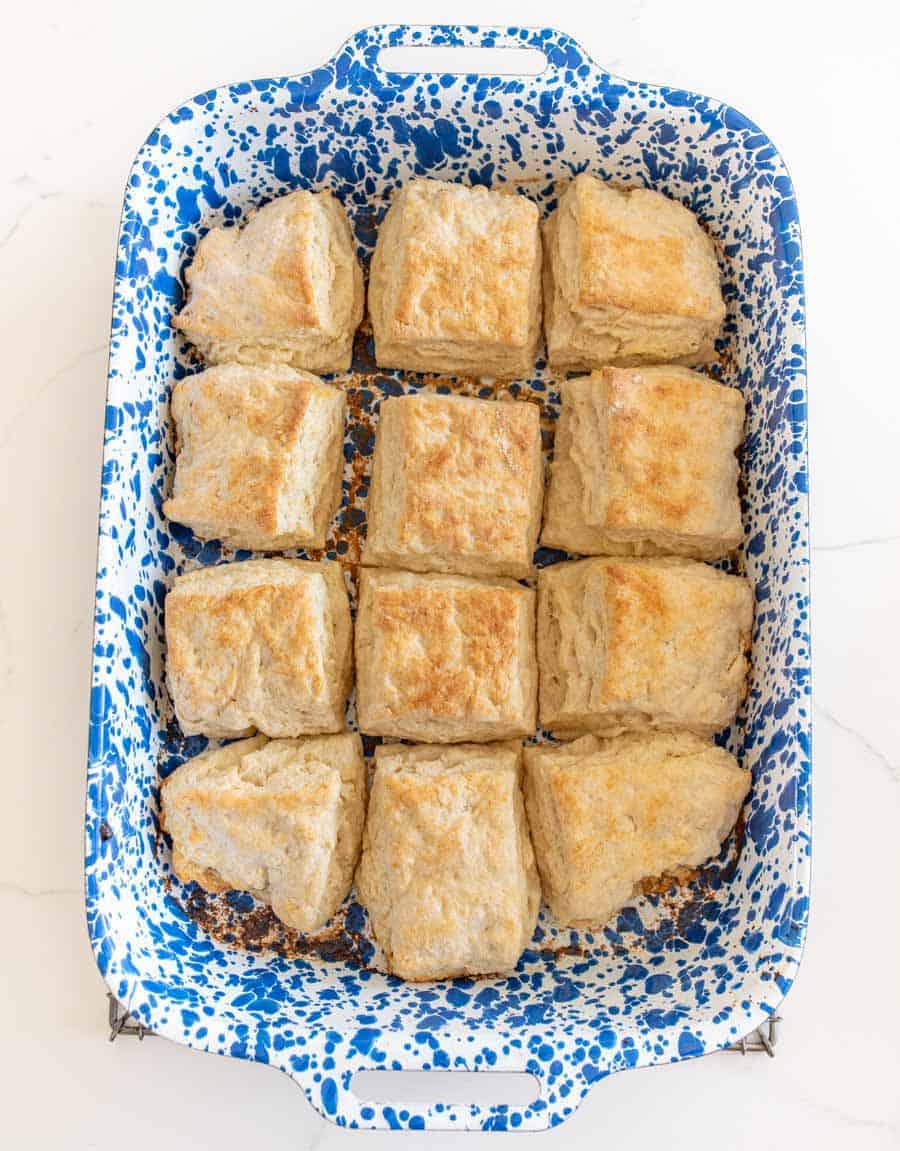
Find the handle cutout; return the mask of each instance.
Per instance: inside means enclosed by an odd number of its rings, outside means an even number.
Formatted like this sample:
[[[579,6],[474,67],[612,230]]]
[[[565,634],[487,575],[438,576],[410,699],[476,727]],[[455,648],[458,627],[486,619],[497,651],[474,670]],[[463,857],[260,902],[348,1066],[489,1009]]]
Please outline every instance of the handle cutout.
[[[521,75],[535,76],[543,73],[549,65],[545,52],[535,48],[460,46],[444,45],[398,45],[382,48],[378,55],[379,66],[386,72],[406,74],[428,73],[435,74]]]
[[[364,1070],[356,1073],[352,1078],[351,1089],[360,1100],[381,1104],[403,1104],[425,1106],[434,1104],[491,1106],[501,1104],[512,1106],[525,1106],[537,1100],[540,1094],[540,1081],[530,1072],[480,1071],[400,1071]]]

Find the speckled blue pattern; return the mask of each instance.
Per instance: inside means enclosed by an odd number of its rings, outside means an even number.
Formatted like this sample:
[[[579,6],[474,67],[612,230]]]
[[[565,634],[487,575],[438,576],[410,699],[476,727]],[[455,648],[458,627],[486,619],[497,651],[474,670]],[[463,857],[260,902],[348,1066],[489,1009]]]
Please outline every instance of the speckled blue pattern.
[[[194,1047],[272,1063],[293,1076],[320,1112],[350,1127],[537,1129],[561,1123],[594,1083],[616,1070],[700,1056],[750,1032],[776,1007],[797,973],[807,918],[810,840],[810,758],[806,432],[803,277],[796,205],[789,177],[771,141],[735,110],[699,95],[620,80],[600,70],[569,37],[551,30],[381,27],[359,32],[328,65],[301,77],[237,84],[200,94],[163,120],[136,157],[125,196],[116,272],[101,508],[86,823],[86,911],[97,962],[113,993],[153,1031]],[[195,367],[169,326],[182,300],[181,273],[203,231],[294,187],[332,188],[351,213],[363,258],[371,254],[375,224],[392,191],[416,174],[521,187],[546,210],[554,202],[555,182],[582,170],[667,192],[696,211],[721,245],[728,316],[722,360],[726,377],[740,384],[750,404],[745,457],[746,568],[758,591],[750,701],[729,738],[755,776],[738,859],[732,844],[686,893],[645,896],[597,935],[560,932],[544,918],[512,979],[409,985],[344,959],[287,959],[230,948],[204,932],[185,912],[157,824],[157,778],[206,741],[178,739],[163,681],[162,614],[165,589],[183,568],[236,556],[166,523],[160,509],[174,463],[166,400],[173,380]],[[527,1107],[405,1109],[362,1104],[349,1089],[353,1072],[371,1068],[487,1068],[531,1071],[541,1080],[541,1099]],[[381,72],[376,56],[383,45],[417,43],[542,47],[550,65],[539,77],[403,76]],[[365,502],[353,504],[353,460],[372,452],[371,420],[379,395],[402,385],[380,372],[350,380],[358,415],[348,434],[344,525],[362,523]],[[552,380],[542,372],[513,391],[539,396],[551,418],[559,401]],[[353,906],[347,917],[361,926],[364,914]]]

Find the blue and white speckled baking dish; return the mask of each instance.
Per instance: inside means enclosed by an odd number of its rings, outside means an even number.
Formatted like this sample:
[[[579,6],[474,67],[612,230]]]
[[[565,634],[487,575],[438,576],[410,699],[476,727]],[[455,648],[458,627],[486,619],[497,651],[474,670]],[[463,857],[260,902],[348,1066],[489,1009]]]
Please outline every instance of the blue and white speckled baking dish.
[[[774,145],[740,113],[704,96],[617,79],[596,66],[575,42],[553,30],[379,27],[357,33],[327,65],[303,76],[236,84],[200,94],[166,117],[139,150],[125,194],[115,281],[100,525],[86,821],[86,911],[97,962],[112,992],[148,1029],[196,1048],[272,1063],[294,1078],[320,1112],[347,1127],[538,1129],[561,1123],[610,1072],[701,1056],[748,1034],[773,1012],[795,978],[805,933],[810,865],[810,710],[803,283],[797,212],[791,182]],[[752,685],[747,705],[727,739],[754,774],[742,825],[718,860],[682,890],[650,892],[598,934],[560,931],[544,916],[513,978],[407,985],[380,972],[361,908],[350,904],[332,931],[314,942],[289,936],[244,894],[209,897],[174,880],[157,818],[158,779],[207,742],[179,736],[164,684],[162,619],[165,590],[179,570],[236,556],[167,523],[159,510],[174,466],[167,403],[172,381],[196,367],[169,324],[182,299],[182,271],[207,227],[240,220],[254,206],[296,187],[331,188],[351,213],[362,257],[370,255],[377,221],[392,193],[414,175],[519,186],[549,210],[559,181],[580,170],[666,192],[696,211],[720,244],[728,317],[720,369],[748,397],[749,429],[744,455],[746,546],[742,560],[757,592]],[[540,1079],[540,1099],[527,1106],[409,1108],[367,1105],[350,1088],[359,1069],[525,1069]],[[366,471],[380,395],[437,386],[479,391],[479,385],[376,372],[366,334],[360,333],[352,376],[344,506],[331,555],[353,562],[365,519]],[[536,48],[547,54],[547,69],[533,77],[392,74],[378,64],[382,47],[411,44]],[[507,392],[537,397],[552,420],[558,401],[554,381],[540,370]]]

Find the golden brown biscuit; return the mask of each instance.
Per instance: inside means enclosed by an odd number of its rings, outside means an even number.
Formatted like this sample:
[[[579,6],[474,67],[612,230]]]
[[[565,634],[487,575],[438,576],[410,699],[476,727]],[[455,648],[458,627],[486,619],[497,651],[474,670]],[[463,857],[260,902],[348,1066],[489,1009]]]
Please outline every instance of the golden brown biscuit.
[[[359,735],[346,734],[271,741],[259,736],[202,753],[181,765],[162,785],[162,823],[173,839],[172,868],[183,882],[195,881],[209,891],[246,890],[270,905],[279,919],[296,930],[307,932],[319,929],[332,916],[349,891],[360,850],[366,798],[366,772]]]
[[[356,623],[357,715],[360,730],[367,734],[438,743],[463,741],[483,742],[532,734],[536,726],[537,671],[534,650],[534,591],[512,581],[499,579],[481,581],[458,575],[421,574],[370,568],[361,570],[359,604]]]
[[[611,734],[631,729],[684,728],[709,736],[732,721],[746,690],[747,660],[753,615],[753,593],[747,580],[692,561],[671,557],[648,560],[594,559],[557,564],[539,571],[537,640],[540,677],[540,723],[563,737],[591,730]]]
[[[353,238],[345,211],[330,192],[297,191],[273,200],[252,215],[243,227],[215,227],[204,236],[185,275],[189,290],[187,305],[173,321],[209,363],[237,362],[250,364],[285,363],[314,372],[340,372],[350,368],[354,332],[362,318],[364,299],[363,275],[355,254]]]
[[[419,178],[406,186],[396,195],[380,228],[371,267],[369,295],[377,364],[381,367],[507,377],[531,375],[540,338],[541,292],[541,246],[537,206],[521,195]]]
[[[167,518],[190,526],[201,539],[220,539],[231,547],[274,551],[295,547],[324,547],[329,524],[340,503],[345,394],[310,375],[280,364],[254,368],[229,363],[185,378],[174,386],[171,407],[177,430],[177,459],[173,495],[162,507]]]
[[[698,364],[714,358],[714,343],[725,317],[715,246],[689,210],[659,193],[640,188],[620,189],[583,172],[568,186],[544,228],[544,314],[549,364],[556,370],[584,370],[608,364],[682,363]]]
[[[543,492],[540,410],[536,405],[423,393],[384,400],[381,405],[368,510],[368,532],[362,559],[366,565],[523,578],[533,574],[532,561],[540,521]]]
[[[345,727],[345,707],[352,681],[352,630],[347,593],[339,564],[286,559],[265,559],[201,568],[179,577],[166,597],[167,682],[183,734],[203,734],[222,737],[246,735],[257,729],[275,738],[338,731]]]
[[[566,381],[561,384],[562,407],[558,424],[541,544],[583,554],[678,554],[706,560],[720,558],[739,545],[743,535],[737,485],[739,469],[735,453],[743,434],[744,404],[741,393],[679,366],[634,369],[605,368],[589,377]]]
[[[521,750],[518,744],[419,746],[386,745],[375,749],[376,765],[357,880],[360,898],[367,908],[375,934],[392,972],[409,981],[468,976],[511,972],[533,934],[539,905],[539,884],[527,828],[520,785]]]
[[[556,917],[568,926],[599,927],[640,892],[640,880],[699,865],[714,856],[734,825],[750,786],[750,776],[727,751],[688,732],[629,734],[605,740],[590,735],[569,744],[525,748],[525,794],[528,817],[545,899]]]

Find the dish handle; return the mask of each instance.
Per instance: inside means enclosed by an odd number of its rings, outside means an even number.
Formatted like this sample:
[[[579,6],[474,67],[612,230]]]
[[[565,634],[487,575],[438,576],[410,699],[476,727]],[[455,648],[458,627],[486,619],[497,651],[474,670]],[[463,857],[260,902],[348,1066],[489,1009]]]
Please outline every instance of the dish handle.
[[[531,83],[558,87],[600,70],[584,49],[571,37],[553,28],[444,25],[402,25],[380,24],[362,29],[348,39],[329,64],[341,72],[355,64],[354,80],[378,90],[407,85],[415,74],[437,75],[528,76]]]
[[[586,1079],[582,1092],[561,1100],[551,1084],[560,1068],[520,1053],[511,1053],[508,1065],[475,1068],[462,1066],[458,1058],[454,1069],[440,1069],[440,1051],[428,1052],[434,1059],[427,1067],[414,1067],[410,1062],[411,1052],[402,1052],[403,1060],[379,1059],[374,1041],[371,1058],[358,1062],[350,1069],[326,1072],[282,1066],[305,1093],[311,1105],[325,1118],[342,1127],[373,1130],[540,1131],[558,1123],[575,1110],[592,1083]],[[606,1077],[610,1069],[596,1069],[596,1078]]]

